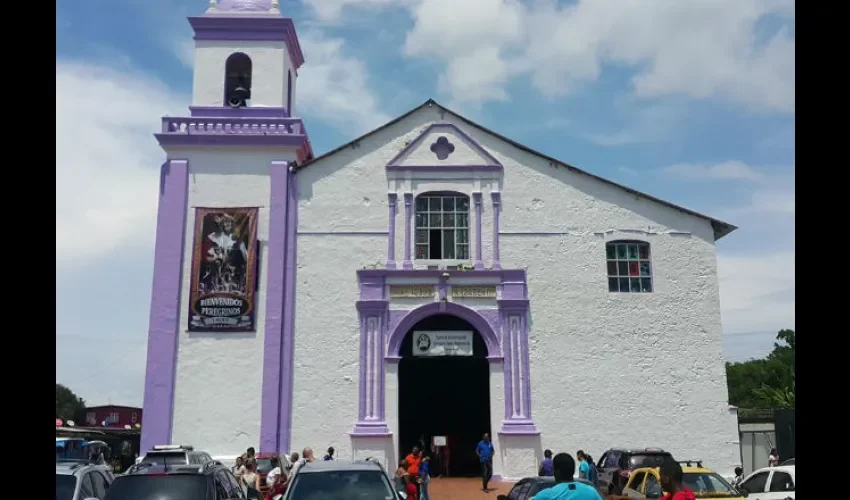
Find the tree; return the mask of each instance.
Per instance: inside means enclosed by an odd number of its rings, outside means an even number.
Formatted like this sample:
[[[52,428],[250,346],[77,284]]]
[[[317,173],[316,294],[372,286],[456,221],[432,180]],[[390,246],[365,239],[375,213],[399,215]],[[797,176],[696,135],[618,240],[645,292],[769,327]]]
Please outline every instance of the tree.
[[[765,409],[795,407],[795,330],[783,329],[778,332],[773,350],[763,359],[756,359],[743,362],[727,363],[727,379],[730,404],[744,408]]]
[[[63,420],[74,419],[78,413],[85,408],[85,403],[83,399],[79,397],[72,391],[64,385],[56,383],[56,417]]]

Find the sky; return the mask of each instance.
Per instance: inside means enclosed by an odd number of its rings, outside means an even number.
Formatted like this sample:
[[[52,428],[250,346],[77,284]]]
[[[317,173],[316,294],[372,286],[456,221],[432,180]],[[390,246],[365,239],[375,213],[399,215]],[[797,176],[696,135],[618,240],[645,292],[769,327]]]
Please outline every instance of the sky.
[[[299,71],[297,103],[317,155],[354,138],[432,98],[456,112],[532,148],[590,172],[740,227],[717,243],[726,359],[745,360],[769,353],[778,329],[795,327],[795,21],[792,0],[280,0],[281,11],[294,19],[306,62]],[[142,405],[159,169],[164,156],[153,137],[162,115],[186,115],[190,99],[193,56],[192,32],[185,17],[204,13],[208,0],[59,0],[56,5],[56,121],[57,379],[92,404]]]

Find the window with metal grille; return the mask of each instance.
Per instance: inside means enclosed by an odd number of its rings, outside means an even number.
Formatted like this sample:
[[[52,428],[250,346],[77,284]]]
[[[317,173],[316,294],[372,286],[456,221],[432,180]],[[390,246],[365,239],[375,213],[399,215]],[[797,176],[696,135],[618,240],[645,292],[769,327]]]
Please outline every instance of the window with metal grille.
[[[420,260],[469,260],[469,197],[464,195],[449,193],[427,193],[417,197],[415,201],[415,259]]]
[[[636,241],[614,241],[606,244],[607,271],[609,292],[636,293],[652,292],[653,288],[652,277],[652,271],[650,259],[650,245],[644,242]]]

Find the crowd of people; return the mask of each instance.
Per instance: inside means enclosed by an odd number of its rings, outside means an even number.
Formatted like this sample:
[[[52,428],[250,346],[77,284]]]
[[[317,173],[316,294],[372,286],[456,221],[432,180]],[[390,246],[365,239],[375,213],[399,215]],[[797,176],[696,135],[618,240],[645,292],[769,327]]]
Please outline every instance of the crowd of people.
[[[301,467],[308,463],[316,460],[312,449],[308,447],[304,448],[301,453],[293,452],[289,455],[280,457],[274,456],[270,457],[270,469],[264,474],[259,470],[256,452],[253,447],[249,447],[245,453],[236,458],[232,471],[235,476],[246,492],[248,500],[274,500],[282,496],[292,479]],[[334,460],[334,447],[329,447],[323,461]]]

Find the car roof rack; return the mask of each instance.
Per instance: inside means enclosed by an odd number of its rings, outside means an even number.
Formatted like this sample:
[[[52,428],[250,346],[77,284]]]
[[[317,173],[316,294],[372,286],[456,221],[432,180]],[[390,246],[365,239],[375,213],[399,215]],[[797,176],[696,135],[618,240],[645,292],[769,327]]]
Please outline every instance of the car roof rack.
[[[171,444],[169,445],[159,445],[153,446],[152,451],[192,451],[194,450],[193,446],[189,445],[175,445]]]
[[[684,465],[688,467],[696,467],[701,468],[703,467],[702,462],[702,460],[685,460],[683,461],[679,460],[681,461],[677,461],[680,465]]]

